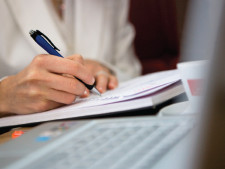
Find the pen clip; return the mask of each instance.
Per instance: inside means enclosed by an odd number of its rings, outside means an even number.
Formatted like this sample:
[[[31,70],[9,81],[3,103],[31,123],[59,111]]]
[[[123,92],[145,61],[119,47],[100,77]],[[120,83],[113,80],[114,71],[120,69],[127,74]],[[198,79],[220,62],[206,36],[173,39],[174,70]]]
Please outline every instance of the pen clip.
[[[53,43],[47,36],[40,31],[38,30],[36,30],[36,33],[41,36],[42,36],[51,44],[54,49],[60,51]]]

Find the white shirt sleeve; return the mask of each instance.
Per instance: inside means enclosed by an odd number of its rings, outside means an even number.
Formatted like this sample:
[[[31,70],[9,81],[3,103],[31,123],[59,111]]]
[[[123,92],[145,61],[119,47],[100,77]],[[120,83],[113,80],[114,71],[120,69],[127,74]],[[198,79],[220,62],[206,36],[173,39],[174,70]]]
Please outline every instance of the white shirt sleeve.
[[[75,6],[74,31],[75,53],[80,53],[85,58],[92,59],[98,61],[112,70],[116,75],[119,81],[124,81],[139,75],[141,74],[141,65],[137,57],[135,56],[133,48],[133,41],[135,32],[132,26],[128,21],[129,4],[129,0],[118,0],[114,1],[110,0],[76,0]]]
[[[128,20],[129,6],[129,1],[127,0],[120,0],[122,1],[117,1],[117,5],[119,8],[117,9],[117,13],[119,17],[117,17],[116,28],[116,32],[114,56],[112,57],[115,57],[114,62],[113,64],[108,62],[105,63],[101,61],[104,65],[108,66],[116,75],[119,80],[120,81],[124,81],[135,77],[141,74],[141,65],[137,57],[134,52],[133,43],[133,42],[135,35],[135,31],[133,27],[129,22]]]

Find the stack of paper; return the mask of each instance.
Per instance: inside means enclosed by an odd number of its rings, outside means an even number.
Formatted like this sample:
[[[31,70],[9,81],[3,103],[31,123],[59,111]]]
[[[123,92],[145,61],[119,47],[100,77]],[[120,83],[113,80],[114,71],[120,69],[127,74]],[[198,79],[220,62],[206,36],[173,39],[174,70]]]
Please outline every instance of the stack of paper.
[[[101,96],[93,95],[87,98],[82,99],[80,98],[76,100],[73,104],[49,111],[26,115],[18,115],[6,117],[0,119],[0,127],[30,123],[45,121],[78,117],[111,113],[115,112],[119,112],[128,110],[141,108],[153,106],[163,102],[176,96],[184,92],[182,84],[181,86],[179,73],[175,70],[170,71],[166,71],[160,72],[138,77],[129,81],[120,84],[118,88],[110,91],[108,91]]]

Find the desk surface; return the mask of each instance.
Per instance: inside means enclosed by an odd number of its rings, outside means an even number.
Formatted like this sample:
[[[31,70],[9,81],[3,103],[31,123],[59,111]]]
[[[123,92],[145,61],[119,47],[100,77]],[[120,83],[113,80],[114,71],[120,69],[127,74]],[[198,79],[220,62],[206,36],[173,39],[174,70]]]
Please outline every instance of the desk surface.
[[[17,127],[19,128],[14,128],[9,131],[5,133],[0,135],[0,145],[11,140],[12,138],[13,140],[12,135],[15,131],[20,131],[27,132],[33,128],[34,127]]]

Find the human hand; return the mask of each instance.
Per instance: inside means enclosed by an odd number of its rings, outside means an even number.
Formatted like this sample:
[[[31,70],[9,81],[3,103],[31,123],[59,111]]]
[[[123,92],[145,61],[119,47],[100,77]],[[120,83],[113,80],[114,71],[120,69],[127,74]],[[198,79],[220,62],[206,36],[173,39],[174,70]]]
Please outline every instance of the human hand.
[[[109,89],[109,90],[114,89],[118,86],[118,82],[117,78],[109,69],[98,62],[93,60],[86,59],[85,61],[84,59],[84,64],[91,73],[92,71],[92,75],[95,77],[96,83],[96,87],[100,93],[104,93],[105,91]],[[85,94],[81,97],[87,97],[89,94],[89,90],[86,90]]]
[[[65,104],[69,104],[73,102],[76,98],[76,96],[80,96],[84,94],[86,87],[73,76],[75,76],[80,79],[84,82],[91,85],[93,84],[95,80],[94,77],[83,64],[83,58],[79,55],[75,55],[68,57],[68,59],[58,57],[50,55],[37,55],[33,60],[25,69],[16,75],[10,76],[2,81],[1,80],[0,87],[0,113],[8,113],[25,114],[49,110],[60,106]]]

